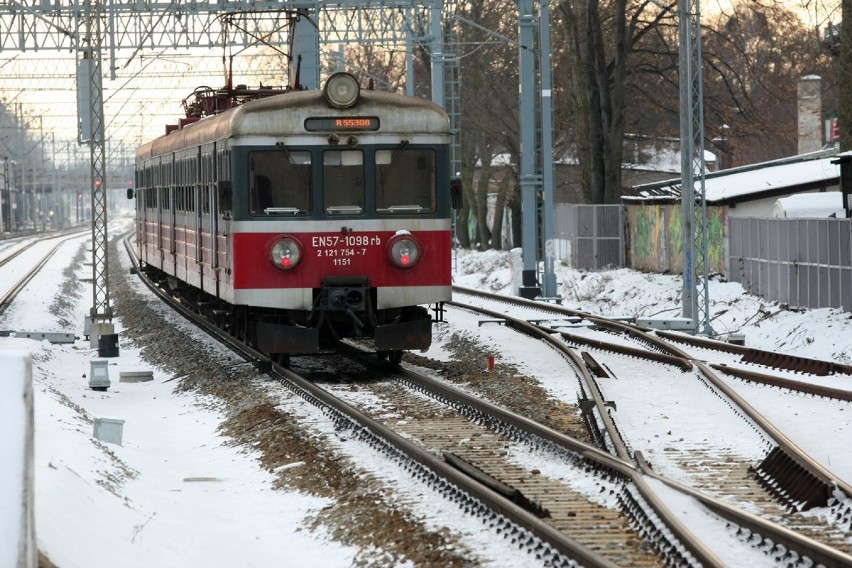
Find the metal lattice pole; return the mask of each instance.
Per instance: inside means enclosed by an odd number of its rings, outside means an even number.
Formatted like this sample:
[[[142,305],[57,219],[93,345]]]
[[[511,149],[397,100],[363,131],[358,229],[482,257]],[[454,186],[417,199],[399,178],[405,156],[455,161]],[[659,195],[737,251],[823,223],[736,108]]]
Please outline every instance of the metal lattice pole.
[[[85,34],[81,48],[80,72],[77,81],[84,80],[88,85],[78,85],[78,91],[88,90],[88,97],[82,97],[87,104],[81,105],[80,112],[88,114],[81,117],[80,142],[89,144],[90,152],[90,169],[92,226],[93,303],[89,314],[93,323],[103,323],[112,320],[113,315],[109,300],[107,212],[107,194],[105,184],[106,176],[104,154],[104,123],[101,63],[101,43],[100,8],[98,0],[88,0],[85,5]]]
[[[709,292],[707,279],[708,235],[705,187],[705,175],[702,59],[699,0],[679,0],[680,67],[680,87],[681,111],[680,124],[684,253],[682,311],[684,317],[692,319],[693,332],[712,336],[709,312]]]
[[[537,233],[538,221],[538,194],[542,184],[541,176],[537,175],[536,160],[536,101],[535,36],[536,16],[534,10],[534,0],[516,0],[519,12],[519,62],[520,134],[519,182],[523,215],[522,224],[522,255],[523,259],[522,284],[519,291],[521,296],[532,299],[540,295],[541,291],[537,281],[538,267]]]

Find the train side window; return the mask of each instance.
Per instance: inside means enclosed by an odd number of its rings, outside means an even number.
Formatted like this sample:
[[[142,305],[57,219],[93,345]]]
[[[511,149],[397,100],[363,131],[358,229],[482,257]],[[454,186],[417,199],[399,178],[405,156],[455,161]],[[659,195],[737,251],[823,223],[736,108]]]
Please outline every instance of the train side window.
[[[251,215],[304,215],[311,212],[311,153],[307,151],[293,151],[283,148],[274,151],[252,152],[250,156],[250,193],[249,198]]]
[[[434,149],[412,149],[403,144],[399,148],[378,150],[375,155],[376,167],[376,206],[378,214],[399,214],[432,213],[436,210],[436,186],[435,179],[436,161]]]
[[[359,150],[330,150],[323,153],[323,188],[324,210],[329,214],[361,214],[364,209],[364,178],[363,153]]]

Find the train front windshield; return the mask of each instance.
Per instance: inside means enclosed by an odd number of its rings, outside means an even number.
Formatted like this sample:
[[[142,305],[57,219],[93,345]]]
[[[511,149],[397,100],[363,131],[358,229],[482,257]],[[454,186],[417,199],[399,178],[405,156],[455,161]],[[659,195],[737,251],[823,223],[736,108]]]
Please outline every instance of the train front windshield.
[[[413,148],[403,145],[398,147],[371,151],[358,149],[327,149],[314,154],[306,150],[290,150],[282,148],[271,151],[257,151],[249,153],[249,208],[252,215],[258,216],[281,215],[310,215],[315,212],[312,200],[312,168],[321,164],[320,174],[322,194],[321,203],[322,213],[328,215],[362,215],[371,201],[377,215],[433,214],[437,210],[436,153],[433,148]],[[371,179],[375,189],[369,187]]]
[[[364,176],[364,161],[363,152],[359,150],[328,150],[323,152],[323,181],[324,211],[328,214],[361,214],[364,210],[364,195],[365,191]]]
[[[309,214],[311,210],[311,181],[312,157],[309,151],[295,151],[277,150],[275,151],[253,152],[249,155],[250,171],[250,210],[252,215],[268,215],[273,213],[299,215]]]
[[[436,192],[435,174],[436,166],[434,149],[401,149],[399,150],[377,150],[376,155],[376,209],[379,214],[392,214],[398,212],[425,213],[434,213],[436,206],[435,200]]]

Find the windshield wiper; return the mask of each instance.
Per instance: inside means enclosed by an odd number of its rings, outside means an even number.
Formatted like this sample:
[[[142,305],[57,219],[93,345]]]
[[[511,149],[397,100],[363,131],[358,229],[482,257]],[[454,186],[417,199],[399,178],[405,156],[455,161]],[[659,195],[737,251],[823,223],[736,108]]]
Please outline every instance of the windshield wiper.
[[[418,213],[424,211],[423,207],[419,205],[395,205],[385,208],[376,210],[380,212],[397,213],[411,212]]]

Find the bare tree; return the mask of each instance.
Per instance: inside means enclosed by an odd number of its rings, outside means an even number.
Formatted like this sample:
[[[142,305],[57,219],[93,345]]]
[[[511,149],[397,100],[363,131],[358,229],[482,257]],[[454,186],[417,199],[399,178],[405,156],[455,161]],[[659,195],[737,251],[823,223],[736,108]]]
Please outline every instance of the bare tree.
[[[500,249],[502,242],[502,221],[503,209],[511,200],[511,195],[516,189],[517,170],[513,164],[517,164],[519,132],[517,46],[507,39],[517,35],[517,6],[512,0],[490,0],[483,2],[473,2],[459,5],[456,30],[460,85],[462,145],[462,177],[468,211],[462,211],[461,219],[472,219],[475,230],[474,242],[470,246]],[[491,192],[496,192],[496,201],[491,227],[488,223],[488,199]],[[497,155],[509,155],[508,165],[494,166],[494,160]],[[460,234],[462,245],[467,237]],[[514,215],[520,216],[519,209]]]
[[[825,79],[824,87],[828,93],[834,89],[833,61],[820,52],[812,34],[797,15],[779,4],[766,0],[764,7],[755,2],[740,3],[732,13],[721,16],[705,25],[705,131],[711,139],[724,125],[736,148],[734,165],[752,163],[796,154],[797,150],[797,85],[800,78],[807,75],[819,75]],[[824,97],[827,104],[831,106],[830,97]]]
[[[679,51],[677,0],[666,4],[640,0],[590,0],[586,2],[561,1],[559,14],[565,49],[557,60],[557,76],[565,76],[563,99],[574,108],[569,115],[577,126],[575,146],[584,194],[591,203],[616,202],[620,194],[624,132],[652,136],[678,137],[679,133]],[[751,163],[796,153],[797,115],[796,90],[799,77],[816,73],[828,79],[827,92],[833,92],[831,61],[821,55],[811,33],[798,16],[776,0],[755,0],[736,4],[735,9],[720,12],[702,22],[705,133],[708,147],[721,138],[737,141],[737,163]]]
[[[838,75],[839,79],[839,91],[841,95],[839,99],[838,112],[840,127],[840,147],[842,151],[852,150],[852,0],[842,0],[842,23],[840,33],[840,51]]]
[[[405,52],[401,50],[390,50],[382,46],[369,44],[355,45],[346,46],[343,53],[345,68],[359,77],[359,81],[363,86],[371,85],[377,90],[399,92],[404,88],[405,68]],[[326,71],[330,73],[335,70],[336,60],[329,60]]]
[[[626,82],[629,74],[628,59],[636,43],[663,21],[671,20],[676,2],[662,7],[657,3],[627,0],[593,0],[577,3],[561,0],[559,4],[568,57],[562,69],[569,77],[571,97],[567,100],[576,107],[573,115],[585,127],[577,133],[577,158],[581,166],[581,183],[585,194],[592,203],[616,203],[621,193],[621,178],[627,99]]]

